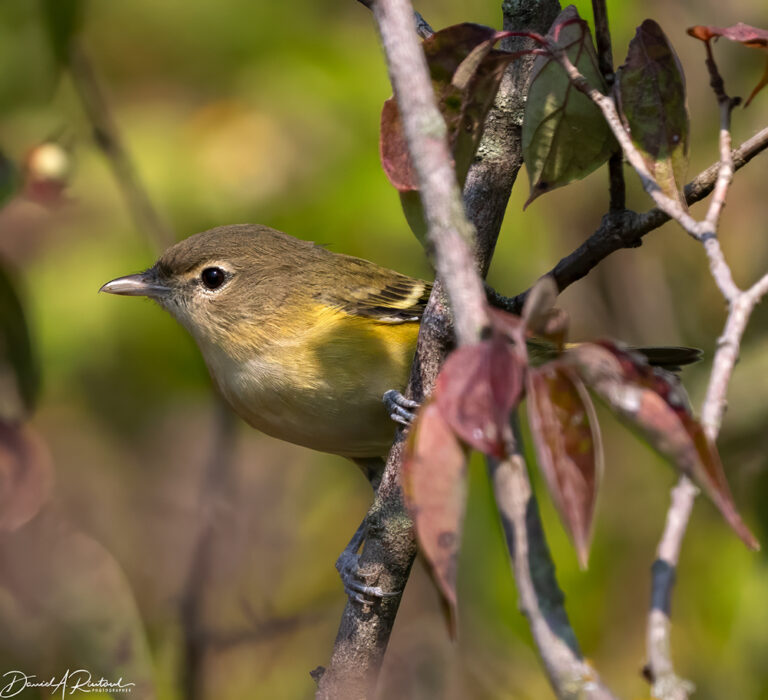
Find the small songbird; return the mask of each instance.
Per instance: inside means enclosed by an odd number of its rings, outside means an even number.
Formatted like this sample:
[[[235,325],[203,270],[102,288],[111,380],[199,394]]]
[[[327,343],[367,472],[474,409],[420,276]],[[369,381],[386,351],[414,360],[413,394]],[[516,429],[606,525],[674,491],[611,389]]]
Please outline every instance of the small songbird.
[[[288,442],[354,459],[381,457],[387,454],[395,429],[381,398],[390,388],[404,390],[416,344],[420,319],[432,286],[361,259],[335,253],[264,226],[232,224],[200,233],[172,246],[145,272],[115,279],[100,289],[108,293],[152,297],[191,332],[222,395],[239,415],[257,429]]]
[[[336,253],[264,226],[243,224],[218,227],[190,237],[169,248],[152,267],[143,272],[114,279],[100,289],[113,294],[151,297],[170,313],[194,336],[217,387],[236,413],[258,430],[286,441],[353,459],[373,482],[394,437],[395,426],[389,415],[394,410],[407,414],[414,406],[396,393],[405,390],[416,345],[419,325],[432,285],[360,259]],[[658,364],[684,364],[699,358],[688,348],[663,349]],[[356,584],[342,572],[348,593],[377,595],[375,589]],[[364,536],[359,529],[345,553],[356,552]],[[393,389],[399,404],[387,408],[382,397]],[[528,352],[556,354],[538,342]],[[348,555],[340,570],[353,568]]]

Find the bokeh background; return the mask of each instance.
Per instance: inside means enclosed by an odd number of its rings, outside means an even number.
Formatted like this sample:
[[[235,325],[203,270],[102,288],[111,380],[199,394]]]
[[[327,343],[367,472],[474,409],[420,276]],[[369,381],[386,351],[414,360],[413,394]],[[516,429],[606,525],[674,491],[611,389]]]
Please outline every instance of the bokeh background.
[[[278,442],[226,417],[217,403],[201,358],[188,335],[152,302],[96,294],[104,281],[149,266],[158,254],[158,243],[138,229],[93,135],[69,76],[57,70],[38,2],[5,0],[0,7],[0,151],[22,165],[36,146],[51,139],[66,149],[72,170],[64,190],[16,196],[0,213],[0,256],[14,271],[42,371],[43,390],[31,425],[50,452],[54,477],[50,499],[35,519],[0,538],[0,674],[15,668],[43,677],[75,667],[137,683],[133,697],[235,699],[312,697],[310,670],[328,661],[345,597],[332,564],[371,502],[369,485],[346,461]],[[86,6],[81,41],[95,67],[130,155],[153,201],[177,238],[223,223],[259,222],[420,277],[431,271],[378,164],[378,112],[390,91],[371,17],[359,2],[326,0],[196,2],[135,0],[129,3],[93,2]],[[551,697],[521,614],[482,464],[472,463],[469,507],[460,570],[460,638],[450,644],[436,596],[419,562],[406,592],[383,676],[382,698],[538,699]],[[622,697],[647,697],[641,674],[651,564],[675,477],[670,468],[624,428],[603,413],[607,463],[589,570],[582,573],[539,479],[534,476],[567,607],[586,654]],[[673,604],[674,656],[681,675],[696,680],[699,698],[768,698],[768,563],[764,554],[749,554],[703,498],[696,506],[683,552]],[[608,335],[639,344],[664,343],[698,345],[710,360],[726,313],[699,246],[669,224],[647,237],[640,249],[619,252],[561,296],[576,340]],[[509,295],[525,288],[594,231],[607,204],[605,168],[582,182],[540,198],[523,213],[528,181],[522,172],[514,190],[489,280]],[[761,539],[768,542],[768,347],[767,310],[761,306],[753,317],[732,386],[720,447],[738,505]],[[660,22],[678,51],[688,78],[692,131],[691,176],[716,159],[717,118],[699,43],[684,34],[691,23],[768,25],[765,6],[757,2],[665,2],[608,2],[618,65],[638,24],[648,16]],[[762,155],[737,175],[723,220],[722,241],[738,282],[747,285],[768,268],[766,161]],[[425,0],[416,6],[436,28],[467,20],[500,26],[498,1]],[[762,72],[762,54],[721,42],[716,48],[730,93],[747,95]],[[734,141],[739,143],[768,122],[768,94],[734,117]],[[683,373],[695,405],[701,404],[709,369],[709,359]],[[650,205],[628,172],[630,205],[642,211]],[[47,697],[49,693],[29,690],[17,697]]]

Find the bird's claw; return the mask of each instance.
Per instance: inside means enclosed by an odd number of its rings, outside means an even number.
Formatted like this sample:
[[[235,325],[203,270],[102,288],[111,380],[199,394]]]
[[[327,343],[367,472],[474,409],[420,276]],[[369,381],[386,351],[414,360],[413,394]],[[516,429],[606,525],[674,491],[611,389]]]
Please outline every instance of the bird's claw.
[[[379,586],[370,586],[360,581],[361,576],[359,566],[359,555],[346,549],[339,557],[336,563],[336,568],[340,575],[346,593],[349,599],[363,605],[372,605],[386,598],[397,596],[401,592],[386,592]]]
[[[405,426],[409,426],[413,421],[415,417],[415,410],[420,407],[420,403],[407,398],[403,394],[393,389],[386,392],[383,396],[383,400],[392,420]]]

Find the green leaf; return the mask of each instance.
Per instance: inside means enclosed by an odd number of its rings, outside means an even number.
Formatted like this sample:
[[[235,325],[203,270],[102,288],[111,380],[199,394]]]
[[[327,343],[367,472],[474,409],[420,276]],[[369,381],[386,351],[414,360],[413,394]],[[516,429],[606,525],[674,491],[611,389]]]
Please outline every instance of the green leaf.
[[[434,400],[423,405],[413,426],[407,443],[402,466],[403,490],[406,504],[412,516],[420,548],[428,563],[434,580],[446,604],[450,632],[455,637],[457,596],[456,592],[457,566],[466,501],[466,454]]]
[[[83,0],[40,0],[43,19],[50,43],[51,50],[57,63],[60,67],[67,66],[70,60],[69,56],[72,39],[82,25],[83,15]]]
[[[32,347],[22,304],[9,274],[0,260],[0,420],[15,422],[21,421],[33,411],[39,390],[39,368]]]
[[[586,176],[604,163],[617,148],[617,144],[598,107],[585,95],[573,87],[563,68],[550,55],[540,55],[533,66],[525,111],[522,136],[523,154],[530,180],[530,194],[525,207],[542,194]],[[596,55],[587,25],[581,20],[575,7],[569,5],[556,19],[548,35],[567,51],[567,55],[591,85],[606,93],[607,88],[599,69]]]
[[[636,34],[630,43],[626,60],[617,73],[617,93],[619,107],[623,120],[633,142],[641,152],[646,165],[666,195],[678,200],[686,208],[683,190],[688,162],[689,124],[683,71],[676,53],[658,24],[652,20],[646,20],[637,29]]]
[[[603,469],[603,457],[600,433],[594,408],[584,385],[572,369],[558,362],[552,362],[528,372],[527,405],[529,420],[540,468],[545,477],[549,491],[563,523],[575,546],[581,567],[586,569],[592,530],[593,519],[600,479]]]
[[[642,356],[628,351],[611,342],[603,341],[598,344],[581,344],[565,353],[564,360],[571,363],[587,386],[606,402],[610,409],[642,433],[647,442],[678,469],[701,487],[720,511],[726,521],[741,539],[752,549],[759,549],[759,544],[742,520],[735,507],[716,446],[707,438],[700,423],[693,418],[688,407],[687,398],[673,373],[655,370],[647,364]]]

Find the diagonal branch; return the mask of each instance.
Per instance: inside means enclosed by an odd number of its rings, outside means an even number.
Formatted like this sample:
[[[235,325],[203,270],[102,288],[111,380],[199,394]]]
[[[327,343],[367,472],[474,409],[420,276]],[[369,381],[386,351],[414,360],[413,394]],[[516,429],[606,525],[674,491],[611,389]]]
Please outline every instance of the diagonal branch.
[[[521,612],[525,615],[548,677],[557,697],[565,699],[610,700],[615,697],[603,684],[597,673],[583,657],[564,607],[564,596],[556,580],[554,566],[544,534],[536,500],[532,491],[523,455],[519,452],[502,462],[488,458],[487,463],[511,559]],[[519,448],[519,429],[516,433]]]
[[[733,100],[726,95],[722,79],[713,58],[710,45],[706,43],[707,59],[706,63],[720,110],[720,125],[719,134],[720,158],[713,183],[713,195],[705,219],[696,221],[682,204],[665,194],[648,170],[641,155],[620,120],[614,100],[590,86],[562,50],[545,38],[548,49],[565,70],[574,86],[588,96],[598,106],[647,192],[661,210],[676,221],[686,233],[703,245],[707,256],[712,277],[730,307],[724,332],[719,340],[705,400],[702,407],[702,422],[707,438],[714,442],[719,432],[726,401],[727,387],[738,356],[742,337],[753,309],[768,289],[768,274],[746,291],[741,290],[736,284],[717,237],[717,228],[734,171],[730,130],[731,113],[738,100]],[[686,700],[693,689],[692,685],[675,674],[671,658],[669,606],[680,549],[697,490],[684,477],[674,491],[653,570],[651,612],[649,616],[647,641],[649,661],[645,671],[652,683],[652,695],[663,700]]]
[[[610,254],[622,249],[640,246],[643,236],[657,229],[670,220],[670,216],[657,207],[641,214],[628,210],[608,213],[603,219],[598,229],[583,243],[571,253],[563,258],[547,273],[554,278],[560,291],[584,277]],[[687,203],[691,205],[707,197],[713,190],[717,181],[720,162],[705,169],[687,184],[684,191]],[[732,152],[733,171],[739,170],[768,147],[768,128],[764,128]],[[513,312],[519,313],[530,289],[500,303]]]
[[[168,224],[159,214],[137,172],[129,153],[125,147],[94,65],[85,49],[77,41],[73,41],[70,50],[69,73],[85,113],[91,125],[95,142],[106,158],[136,226],[144,233],[155,248],[162,251],[174,242],[174,233]]]
[[[464,191],[468,216],[477,226],[478,244],[475,252],[478,269],[488,270],[512,185],[522,163],[520,134],[527,81],[532,61],[521,61],[508,69],[486,123],[486,129],[475,161],[470,169]],[[398,596],[369,609],[348,603],[344,611],[329,668],[319,670],[318,698],[370,697],[384,655],[400,601]],[[383,480],[368,516],[367,538],[360,560],[361,572],[369,577],[364,580],[392,591],[403,591],[417,550],[410,519],[403,506],[399,483],[402,437],[400,433],[388,458]],[[441,284],[438,280],[423,316],[417,351],[407,395],[419,400],[429,393],[453,338],[449,312]],[[505,0],[502,5],[505,29],[529,28],[545,32],[560,10],[556,0],[531,0],[512,2]]]

